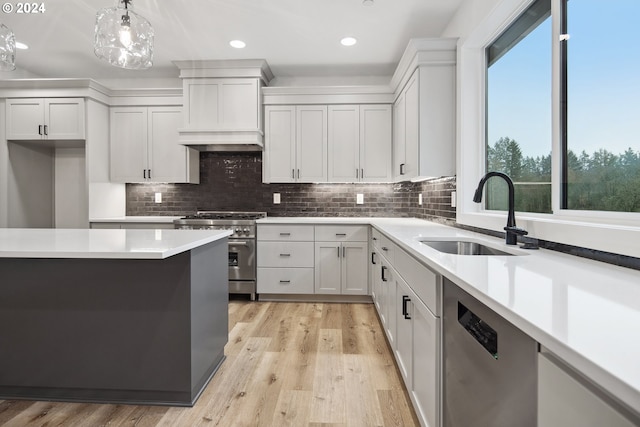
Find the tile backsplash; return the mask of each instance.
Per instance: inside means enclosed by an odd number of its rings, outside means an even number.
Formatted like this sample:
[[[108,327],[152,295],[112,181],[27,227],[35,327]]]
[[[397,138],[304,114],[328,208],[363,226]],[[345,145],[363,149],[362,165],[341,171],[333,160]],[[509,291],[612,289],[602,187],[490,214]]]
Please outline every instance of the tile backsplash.
[[[126,184],[126,215],[181,215],[192,214],[197,210],[266,211],[269,216],[355,216],[414,217],[432,220],[453,225],[455,221],[455,208],[451,207],[451,192],[455,191],[456,183],[455,176],[418,183],[407,182],[391,184],[262,184],[262,153],[240,153],[203,152],[200,156],[200,184]],[[154,203],[155,192],[162,192],[162,203]],[[281,204],[273,204],[273,193],[280,193]],[[356,194],[363,194],[363,204],[356,204]],[[422,205],[417,204],[421,193],[423,200]]]

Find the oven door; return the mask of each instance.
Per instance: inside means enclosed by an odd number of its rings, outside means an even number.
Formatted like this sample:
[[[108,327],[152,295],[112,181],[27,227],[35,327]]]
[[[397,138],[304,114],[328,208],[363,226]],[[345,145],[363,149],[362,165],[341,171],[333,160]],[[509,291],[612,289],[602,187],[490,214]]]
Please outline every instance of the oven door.
[[[249,239],[228,239],[229,255],[229,281],[242,280],[256,280],[255,240]]]

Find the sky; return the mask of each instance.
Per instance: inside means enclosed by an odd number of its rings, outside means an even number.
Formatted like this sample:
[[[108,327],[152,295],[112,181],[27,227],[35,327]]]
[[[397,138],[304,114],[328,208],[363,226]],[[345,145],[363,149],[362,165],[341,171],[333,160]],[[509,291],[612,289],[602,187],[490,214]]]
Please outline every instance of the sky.
[[[640,0],[570,0],[568,4],[569,93],[568,122],[569,148],[579,154],[584,150],[590,154],[602,147],[618,155],[629,148],[640,151],[640,31],[636,21],[640,13]],[[524,156],[542,156],[551,153],[551,19],[550,17],[489,69],[488,140],[491,145],[501,137],[510,137],[519,143]]]

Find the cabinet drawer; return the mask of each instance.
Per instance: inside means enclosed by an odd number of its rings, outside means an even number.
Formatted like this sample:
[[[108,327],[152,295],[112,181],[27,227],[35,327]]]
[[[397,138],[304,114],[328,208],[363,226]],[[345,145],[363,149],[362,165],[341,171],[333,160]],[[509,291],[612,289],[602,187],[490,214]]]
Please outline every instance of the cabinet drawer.
[[[269,242],[259,241],[257,244],[257,267],[314,267],[314,242]]]
[[[257,268],[257,293],[292,294],[314,294],[314,268]]]
[[[385,258],[392,266],[395,262],[395,253],[400,250],[392,241],[383,235],[379,235],[379,241],[378,245],[380,252]]]
[[[367,242],[368,238],[368,226],[350,225],[321,225],[315,227],[315,240],[318,241],[332,242],[347,241],[354,241]]]
[[[314,241],[314,225],[272,225],[266,224],[264,225],[258,225],[257,230],[257,240],[262,241]]]
[[[399,273],[419,298],[436,316],[441,316],[440,307],[438,303],[441,290],[441,285],[440,276],[430,270],[401,249],[398,249],[394,255],[395,259],[394,265]]]
[[[381,234],[377,229],[373,228],[371,230],[371,242],[374,250],[375,249],[379,249],[382,235]]]

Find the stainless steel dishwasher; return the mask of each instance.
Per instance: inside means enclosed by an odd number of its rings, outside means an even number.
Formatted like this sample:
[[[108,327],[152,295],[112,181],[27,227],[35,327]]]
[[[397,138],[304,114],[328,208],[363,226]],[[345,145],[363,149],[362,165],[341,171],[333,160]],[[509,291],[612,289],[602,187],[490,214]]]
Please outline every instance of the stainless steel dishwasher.
[[[443,408],[443,427],[537,427],[537,343],[531,338],[449,280],[445,279],[443,295],[443,385],[444,389]]]

